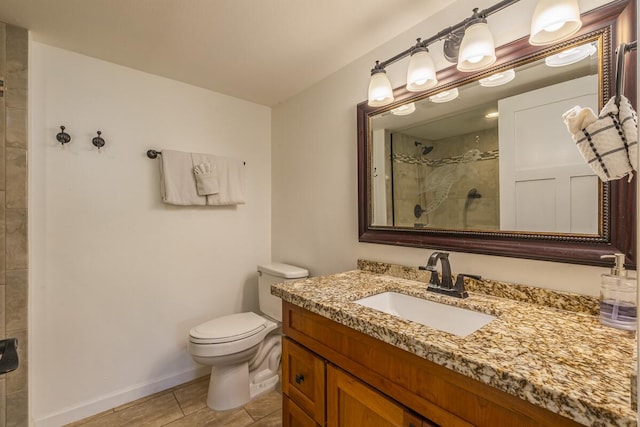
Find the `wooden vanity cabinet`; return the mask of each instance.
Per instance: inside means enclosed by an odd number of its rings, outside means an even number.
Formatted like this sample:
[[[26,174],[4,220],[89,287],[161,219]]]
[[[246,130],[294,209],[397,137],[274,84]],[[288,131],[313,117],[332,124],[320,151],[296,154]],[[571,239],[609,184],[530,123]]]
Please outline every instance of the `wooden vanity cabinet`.
[[[283,376],[282,380],[283,398],[283,427],[308,427],[323,426],[332,427],[352,427],[356,426],[379,427],[430,427],[435,425],[422,419],[394,401],[345,372],[330,364],[312,352],[286,337],[283,340]]]
[[[283,302],[283,330],[286,336],[283,341],[283,426],[309,426],[309,417],[315,425],[331,427],[378,426],[428,427],[437,425],[459,427],[481,426],[556,427],[581,425],[576,422],[434,363],[290,303]]]
[[[298,406],[289,399],[287,395],[283,395],[283,410],[282,421],[284,427],[317,427],[318,425],[312,417],[311,417]]]
[[[282,389],[285,396],[294,404],[306,413],[309,417],[323,427],[325,423],[325,361],[303,347],[284,337],[282,355]],[[293,425],[308,425],[301,422]]]
[[[379,427],[430,427],[436,425],[420,418],[397,403],[348,374],[332,365],[327,365],[327,426],[332,427],[372,426]]]

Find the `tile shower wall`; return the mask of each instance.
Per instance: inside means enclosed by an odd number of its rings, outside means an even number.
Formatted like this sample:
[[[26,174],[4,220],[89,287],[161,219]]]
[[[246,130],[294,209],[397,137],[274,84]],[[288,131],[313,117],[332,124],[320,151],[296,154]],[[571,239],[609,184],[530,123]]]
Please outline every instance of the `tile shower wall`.
[[[28,279],[27,242],[27,91],[28,33],[24,29],[0,23],[0,79],[3,83],[0,99],[0,300],[0,338],[18,338],[20,365],[17,370],[0,377],[0,427],[28,426],[27,371],[27,283]]]
[[[432,141],[418,138],[400,133],[393,133],[393,171],[394,217],[396,226],[413,227],[484,229],[499,229],[498,141],[497,128],[490,128],[455,137]],[[481,197],[469,197],[470,192],[475,189],[474,193]]]

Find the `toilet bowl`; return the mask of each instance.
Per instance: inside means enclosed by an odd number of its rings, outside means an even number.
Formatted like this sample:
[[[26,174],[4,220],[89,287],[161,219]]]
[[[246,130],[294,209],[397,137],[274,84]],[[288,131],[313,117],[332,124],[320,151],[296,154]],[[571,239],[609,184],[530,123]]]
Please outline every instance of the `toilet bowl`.
[[[307,270],[281,263],[258,265],[258,284],[261,315],[251,312],[238,313],[219,317],[194,327],[189,334],[189,351],[196,362],[212,367],[207,400],[207,405],[212,409],[219,411],[236,408],[245,404],[257,396],[274,389],[279,380],[279,368],[281,353],[281,300],[271,295],[270,290],[272,284],[309,276]]]

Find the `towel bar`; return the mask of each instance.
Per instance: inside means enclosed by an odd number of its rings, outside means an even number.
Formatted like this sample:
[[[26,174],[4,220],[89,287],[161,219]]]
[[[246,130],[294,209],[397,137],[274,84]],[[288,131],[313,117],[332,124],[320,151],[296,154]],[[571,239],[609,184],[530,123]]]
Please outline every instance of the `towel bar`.
[[[155,159],[159,156],[157,155],[162,155],[162,152],[158,150],[151,149],[147,151],[147,157],[151,159]],[[243,165],[246,165],[246,162],[243,162]]]
[[[615,80],[616,91],[615,98],[616,105],[620,106],[619,105],[621,97],[624,91],[624,77],[625,55],[628,53],[637,49],[637,41],[634,41],[626,45],[625,43],[620,44],[616,50],[617,58],[617,62]]]

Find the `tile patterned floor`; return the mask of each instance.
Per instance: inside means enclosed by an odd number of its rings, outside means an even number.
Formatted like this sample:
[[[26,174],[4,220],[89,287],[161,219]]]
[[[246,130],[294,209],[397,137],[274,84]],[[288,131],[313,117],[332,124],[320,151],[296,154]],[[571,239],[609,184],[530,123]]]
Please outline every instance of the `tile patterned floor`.
[[[69,424],[65,427],[122,427],[126,426],[209,427],[227,426],[232,427],[278,427],[282,425],[282,398],[279,389],[265,394],[244,406],[234,410],[220,412],[209,409],[206,405],[206,398],[209,377],[207,376],[173,388],[112,409],[85,419]]]

